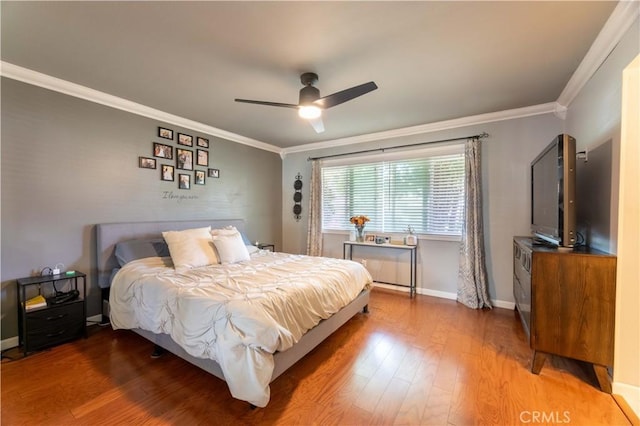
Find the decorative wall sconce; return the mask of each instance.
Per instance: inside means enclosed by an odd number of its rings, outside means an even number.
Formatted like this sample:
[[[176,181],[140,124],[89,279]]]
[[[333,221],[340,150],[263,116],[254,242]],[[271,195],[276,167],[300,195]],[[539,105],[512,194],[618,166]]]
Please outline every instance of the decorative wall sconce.
[[[302,207],[301,203],[302,199],[302,192],[301,192],[303,185],[302,181],[302,177],[300,173],[298,173],[295,178],[294,185],[295,193],[294,191],[293,200],[294,200],[293,213],[297,221],[301,220]]]

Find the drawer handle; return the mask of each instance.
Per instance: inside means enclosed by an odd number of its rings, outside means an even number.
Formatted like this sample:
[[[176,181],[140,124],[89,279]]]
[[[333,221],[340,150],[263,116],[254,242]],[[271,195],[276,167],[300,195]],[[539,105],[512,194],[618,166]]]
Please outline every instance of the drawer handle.
[[[57,320],[65,317],[68,314],[59,314],[61,315],[46,317],[47,322],[48,321]]]
[[[66,331],[67,330],[62,330],[56,333],[51,333],[47,334],[46,338],[47,337],[52,337],[59,336],[65,333]]]

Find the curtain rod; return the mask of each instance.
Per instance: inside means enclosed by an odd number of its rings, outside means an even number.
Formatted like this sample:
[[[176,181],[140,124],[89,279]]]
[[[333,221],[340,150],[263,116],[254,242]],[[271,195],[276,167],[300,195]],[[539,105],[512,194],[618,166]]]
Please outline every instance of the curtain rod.
[[[322,159],[353,155],[369,153],[373,152],[380,151],[384,152],[385,150],[405,148],[409,147],[425,145],[435,143],[439,143],[456,141],[461,140],[476,139],[478,140],[489,136],[489,134],[485,132],[475,135],[433,141],[410,144],[399,145],[382,148],[377,148],[371,149],[330,155],[315,157],[308,157],[307,161],[313,161]]]

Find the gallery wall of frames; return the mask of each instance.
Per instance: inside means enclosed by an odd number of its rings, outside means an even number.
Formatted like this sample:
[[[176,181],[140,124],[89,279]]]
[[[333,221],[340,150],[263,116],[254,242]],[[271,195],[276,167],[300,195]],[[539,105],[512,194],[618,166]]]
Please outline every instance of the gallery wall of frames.
[[[199,136],[195,138],[190,135],[182,133],[176,133],[170,128],[158,127],[157,137],[165,140],[161,142],[152,142],[152,157],[139,156],[139,167],[146,169],[160,169],[160,181],[177,182],[178,188],[188,190],[192,185],[205,185],[207,178],[220,178],[220,169],[209,168],[210,143],[208,139]]]

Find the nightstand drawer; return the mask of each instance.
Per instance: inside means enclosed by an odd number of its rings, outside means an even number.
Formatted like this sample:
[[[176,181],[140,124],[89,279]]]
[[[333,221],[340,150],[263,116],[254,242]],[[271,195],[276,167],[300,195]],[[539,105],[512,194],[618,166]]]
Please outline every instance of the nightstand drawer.
[[[35,330],[28,333],[28,342],[26,350],[28,352],[45,348],[51,346],[57,345],[61,343],[81,337],[84,332],[83,324],[77,322],[63,325],[62,324],[58,327],[46,330],[42,329]]]
[[[54,327],[59,324],[64,324],[70,322],[77,322],[83,318],[84,305],[81,299],[58,306],[54,306],[45,310],[37,310],[33,312],[27,312],[26,316],[26,320],[28,328],[41,328]]]
[[[31,312],[26,314],[26,322],[27,352],[58,344],[84,335],[84,303],[81,299],[67,304],[40,311]]]

